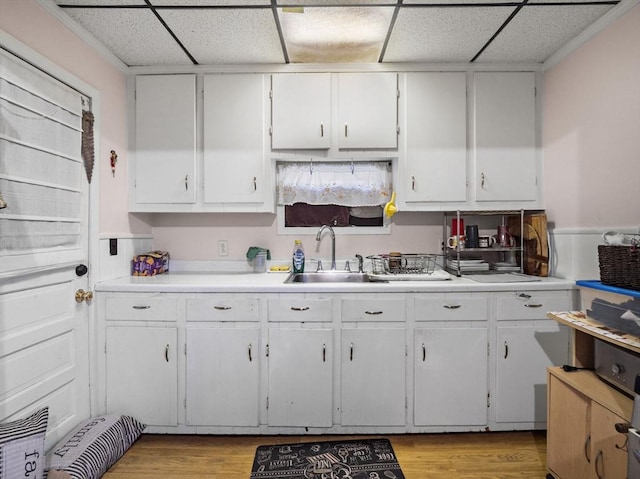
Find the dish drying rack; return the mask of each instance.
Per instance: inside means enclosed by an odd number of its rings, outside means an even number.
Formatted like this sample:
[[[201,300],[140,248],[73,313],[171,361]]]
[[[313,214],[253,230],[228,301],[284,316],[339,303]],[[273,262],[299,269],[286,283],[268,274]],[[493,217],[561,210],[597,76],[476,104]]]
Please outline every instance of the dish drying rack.
[[[398,255],[381,254],[366,257],[371,260],[372,268],[373,275],[399,275],[432,274],[435,270],[437,254],[402,254]]]

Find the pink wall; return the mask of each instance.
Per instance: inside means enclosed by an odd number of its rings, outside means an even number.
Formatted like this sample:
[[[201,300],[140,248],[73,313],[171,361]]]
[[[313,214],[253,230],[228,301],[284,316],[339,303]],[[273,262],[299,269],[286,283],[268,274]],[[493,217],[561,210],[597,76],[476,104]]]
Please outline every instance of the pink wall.
[[[544,74],[543,119],[544,185],[545,202],[549,216],[561,228],[583,227],[640,226],[640,6],[636,6],[619,19]]]
[[[100,169],[100,201],[99,232],[126,234],[130,232],[146,232],[150,229],[143,223],[128,215],[127,169],[126,81],[125,76],[33,0],[0,0],[0,28],[35,51],[99,91],[101,96],[101,123],[99,133],[101,150],[96,152],[96,168]],[[109,153],[113,148],[118,154],[118,165],[116,177],[112,177],[109,162]]]

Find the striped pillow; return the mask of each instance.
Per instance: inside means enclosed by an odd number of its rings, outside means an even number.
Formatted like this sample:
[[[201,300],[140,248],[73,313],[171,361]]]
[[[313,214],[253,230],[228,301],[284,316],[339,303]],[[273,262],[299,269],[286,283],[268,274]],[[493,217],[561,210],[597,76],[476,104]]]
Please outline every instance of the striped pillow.
[[[0,478],[10,478],[27,477],[31,479],[42,479],[44,467],[44,443],[48,420],[48,407],[44,407],[26,418],[8,423],[0,424]]]
[[[124,454],[140,435],[146,426],[130,416],[106,415],[88,419],[80,424],[55,446],[47,455],[46,469],[49,473],[49,478],[58,477],[66,477],[62,474],[55,473],[52,471],[63,471],[67,473],[67,477],[74,479],[96,479],[100,477]]]

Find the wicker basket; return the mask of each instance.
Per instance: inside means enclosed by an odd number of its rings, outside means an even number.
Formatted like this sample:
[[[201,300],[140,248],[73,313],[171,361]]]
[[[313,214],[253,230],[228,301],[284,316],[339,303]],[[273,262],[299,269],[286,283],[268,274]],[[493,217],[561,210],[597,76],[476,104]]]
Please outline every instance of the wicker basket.
[[[630,246],[610,245],[599,245],[598,250],[600,275],[600,279],[603,284],[634,290],[640,290],[640,247],[637,245]]]

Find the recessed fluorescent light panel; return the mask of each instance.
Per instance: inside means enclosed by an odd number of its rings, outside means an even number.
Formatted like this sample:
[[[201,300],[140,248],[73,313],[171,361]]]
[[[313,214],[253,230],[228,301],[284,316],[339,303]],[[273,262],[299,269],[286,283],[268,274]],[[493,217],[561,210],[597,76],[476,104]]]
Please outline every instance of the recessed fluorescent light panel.
[[[361,63],[377,62],[393,15],[394,7],[312,7],[306,6],[301,10],[280,9],[279,14],[283,35],[287,45],[289,58],[292,63]]]

